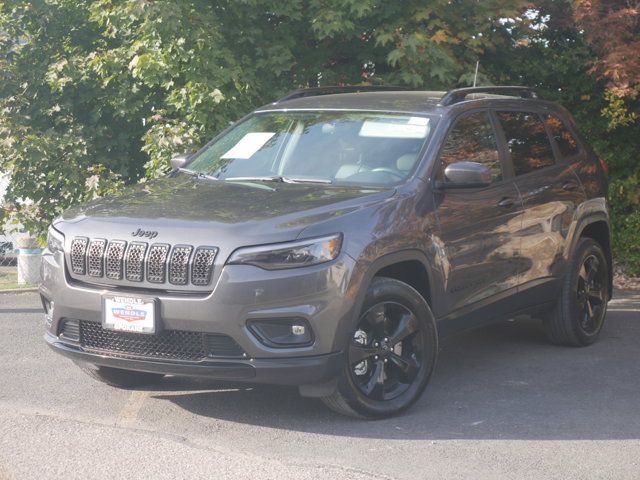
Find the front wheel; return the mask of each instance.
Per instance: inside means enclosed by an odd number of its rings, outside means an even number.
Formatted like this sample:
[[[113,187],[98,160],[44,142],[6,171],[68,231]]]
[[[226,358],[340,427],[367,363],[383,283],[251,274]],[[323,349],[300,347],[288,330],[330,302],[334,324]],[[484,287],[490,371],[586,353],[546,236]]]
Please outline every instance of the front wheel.
[[[370,418],[391,416],[405,410],[418,399],[429,381],[435,365],[438,347],[435,319],[425,299],[413,287],[394,279],[377,277],[373,281],[367,293],[356,327],[351,333],[345,355],[345,362],[338,379],[336,392],[322,399],[330,409],[342,414],[362,418]]]

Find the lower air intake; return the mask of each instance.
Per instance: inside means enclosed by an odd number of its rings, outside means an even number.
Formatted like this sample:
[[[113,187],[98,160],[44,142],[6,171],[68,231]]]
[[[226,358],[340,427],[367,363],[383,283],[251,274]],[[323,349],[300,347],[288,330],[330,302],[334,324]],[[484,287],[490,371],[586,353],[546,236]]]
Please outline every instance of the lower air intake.
[[[198,361],[208,358],[232,358],[245,357],[244,352],[233,339],[225,335],[211,334],[197,332],[174,330],[166,330],[154,335],[106,330],[98,322],[80,321],[80,344],[85,350],[106,355],[121,357],[144,358],[189,361]]]

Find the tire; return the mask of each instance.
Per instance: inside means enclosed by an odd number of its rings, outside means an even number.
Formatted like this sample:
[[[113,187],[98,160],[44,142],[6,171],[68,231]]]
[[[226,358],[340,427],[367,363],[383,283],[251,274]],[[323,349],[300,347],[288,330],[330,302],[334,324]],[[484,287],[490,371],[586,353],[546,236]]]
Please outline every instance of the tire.
[[[609,294],[609,266],[602,248],[596,241],[590,238],[581,238],[569,263],[555,307],[545,319],[544,323],[546,332],[549,339],[554,344],[577,347],[590,345],[596,341],[604,324]]]
[[[101,382],[114,387],[123,388],[132,388],[149,385],[157,382],[165,376],[161,374],[133,371],[101,366],[90,364],[78,364],[81,370],[91,377]]]
[[[357,418],[379,418],[393,416],[409,408],[421,395],[428,383],[434,370],[438,349],[438,342],[435,319],[425,299],[412,287],[398,280],[377,276],[369,287],[355,328],[351,331],[346,348],[344,365],[338,377],[336,391],[322,399],[326,406],[338,413]]]

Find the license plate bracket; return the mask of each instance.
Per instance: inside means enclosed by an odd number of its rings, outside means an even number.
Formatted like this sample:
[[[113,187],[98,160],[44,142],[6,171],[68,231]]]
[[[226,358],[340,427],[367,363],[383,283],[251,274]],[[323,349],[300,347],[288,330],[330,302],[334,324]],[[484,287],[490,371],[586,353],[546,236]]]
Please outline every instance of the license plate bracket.
[[[148,334],[155,334],[157,330],[157,299],[153,298],[128,295],[106,295],[102,297],[102,325],[104,329],[123,332],[130,332]]]

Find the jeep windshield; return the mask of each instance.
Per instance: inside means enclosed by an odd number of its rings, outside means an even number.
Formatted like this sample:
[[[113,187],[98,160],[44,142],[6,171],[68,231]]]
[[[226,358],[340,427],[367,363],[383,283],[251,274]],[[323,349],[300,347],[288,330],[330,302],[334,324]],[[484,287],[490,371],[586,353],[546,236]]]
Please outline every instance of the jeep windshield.
[[[417,164],[420,154],[430,135],[433,121],[430,117],[369,112],[347,112],[341,111],[299,112],[259,112],[232,128],[206,146],[185,166],[184,170],[205,177],[229,181],[271,181],[291,183],[326,183],[352,185],[390,186],[403,182],[410,176]]]

